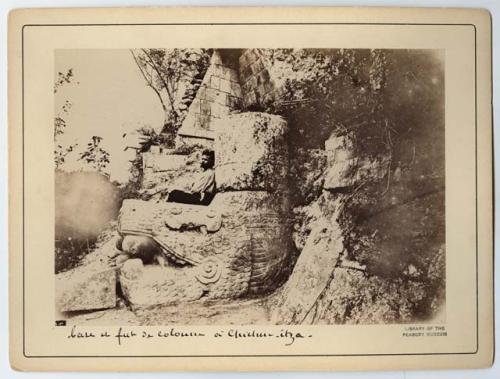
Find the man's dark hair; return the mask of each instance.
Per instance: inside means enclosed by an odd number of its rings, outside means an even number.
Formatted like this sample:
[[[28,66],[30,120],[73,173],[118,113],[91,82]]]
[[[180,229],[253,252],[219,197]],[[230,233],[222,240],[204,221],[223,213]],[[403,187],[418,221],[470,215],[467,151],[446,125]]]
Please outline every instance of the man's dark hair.
[[[213,150],[209,149],[205,149],[202,151],[202,155],[204,155],[208,157],[209,159],[209,161],[207,165],[209,168],[213,168],[215,163],[215,154]]]

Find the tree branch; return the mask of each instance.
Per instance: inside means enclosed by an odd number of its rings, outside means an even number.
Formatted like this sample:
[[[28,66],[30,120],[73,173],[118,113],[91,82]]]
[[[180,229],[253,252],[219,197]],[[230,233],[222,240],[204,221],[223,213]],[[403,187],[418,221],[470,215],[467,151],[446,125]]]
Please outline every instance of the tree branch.
[[[146,49],[141,49],[145,55],[148,59],[151,66],[155,71],[156,72],[158,77],[164,86],[166,90],[170,104],[172,111],[175,112],[175,107],[174,100],[175,100],[167,83],[161,73],[158,67]]]
[[[132,50],[130,50],[131,53],[135,62],[139,69],[148,86],[153,89],[153,90],[157,95],[160,101],[162,108],[166,114],[168,110],[164,102],[160,92],[158,90],[153,84],[151,79],[147,77],[147,76],[142,67],[138,59]]]

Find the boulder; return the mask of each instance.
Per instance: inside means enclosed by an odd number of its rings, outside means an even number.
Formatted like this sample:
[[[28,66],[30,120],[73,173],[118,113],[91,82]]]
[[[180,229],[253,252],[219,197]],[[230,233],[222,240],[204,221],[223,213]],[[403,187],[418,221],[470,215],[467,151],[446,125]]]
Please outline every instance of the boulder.
[[[215,135],[214,147],[216,158],[215,176],[218,191],[262,190],[267,191],[286,190],[287,186],[288,165],[287,136],[287,122],[279,116],[262,113],[248,112],[226,116],[215,124]]]
[[[58,310],[62,312],[90,310],[112,308],[116,306],[117,299],[116,292],[116,271],[109,267],[98,262],[82,266],[69,271],[61,273],[56,275],[56,303]]]
[[[338,267],[333,271],[333,278],[314,307],[314,317],[310,317],[310,322],[317,324],[399,324],[415,322],[414,313],[414,307],[425,299],[426,291],[426,284],[416,281],[409,281],[405,283],[401,281],[381,278],[377,276],[368,276],[362,271],[350,268]]]

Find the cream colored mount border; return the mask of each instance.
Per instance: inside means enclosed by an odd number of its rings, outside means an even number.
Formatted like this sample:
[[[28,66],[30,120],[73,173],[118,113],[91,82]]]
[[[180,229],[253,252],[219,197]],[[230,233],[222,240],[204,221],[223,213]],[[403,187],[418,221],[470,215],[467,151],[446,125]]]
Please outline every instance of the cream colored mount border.
[[[174,9],[124,9],[22,10],[11,13],[9,21],[9,52],[10,232],[10,357],[13,367],[24,370],[327,370],[453,368],[485,367],[493,362],[493,292],[491,116],[491,21],[487,12],[472,10],[306,8],[270,9],[218,9],[178,8]],[[402,325],[297,327],[291,329],[317,336],[306,346],[288,349],[251,342],[242,347],[229,340],[221,347],[212,340],[184,342],[171,346],[137,343],[133,346],[119,347],[112,344],[86,342],[76,348],[67,343],[67,332],[53,327],[51,308],[42,304],[52,304],[53,284],[44,274],[51,273],[52,261],[34,253],[50,250],[53,224],[51,207],[54,199],[44,193],[44,189],[53,186],[53,177],[45,174],[51,170],[51,99],[43,93],[51,93],[52,58],[38,54],[57,48],[122,48],[134,46],[172,46],[172,38],[181,46],[210,46],[233,47],[256,45],[260,47],[320,47],[444,48],[447,53],[446,79],[447,229],[447,248],[462,236],[471,237],[464,215],[476,219],[472,240],[465,238],[466,245],[475,246],[475,267],[461,265],[457,257],[450,261],[447,283],[451,303],[460,302],[456,312],[451,312],[447,325],[450,334],[457,333],[465,325],[474,324],[475,329],[466,335],[474,346],[456,339],[451,347],[429,340],[424,345],[400,339]],[[332,342],[338,340],[344,349],[350,350],[376,343],[372,352],[319,354],[318,348],[334,349]],[[151,31],[151,24],[173,24],[185,33],[165,38]],[[454,29],[458,25],[474,27],[474,49],[466,43],[469,37],[453,42],[460,32]],[[460,299],[459,295],[473,291],[460,283],[462,277],[475,277],[473,304]],[[448,206],[462,204],[462,195],[474,187],[475,205],[463,204],[460,210]],[[474,86],[469,86],[469,76],[461,76],[460,67],[473,60]],[[62,33],[56,24],[79,24],[78,29]],[[208,334],[216,332],[219,327],[189,327]],[[383,353],[388,341],[400,352]],[[238,36],[223,30],[229,25],[242,33]],[[470,140],[470,120],[476,124],[474,138]],[[25,41],[25,32],[36,27],[37,31]],[[456,253],[467,260],[459,244]],[[435,350],[416,354],[411,352],[430,348]],[[36,295],[25,288],[32,288],[36,279]],[[34,128],[35,120],[48,127]],[[438,24],[451,27],[450,31],[439,29]],[[248,33],[257,25],[259,29],[253,36]],[[320,26],[320,32],[310,29],[313,24]],[[475,178],[467,177],[469,171],[475,173]],[[378,25],[375,35],[371,25]],[[192,33],[194,28],[206,33]],[[33,263],[25,266],[27,257]],[[474,116],[469,111],[473,102]],[[467,161],[473,153],[474,162]],[[449,235],[448,228],[457,232]],[[108,25],[104,31],[99,24]],[[341,28],[349,24],[349,31]]]

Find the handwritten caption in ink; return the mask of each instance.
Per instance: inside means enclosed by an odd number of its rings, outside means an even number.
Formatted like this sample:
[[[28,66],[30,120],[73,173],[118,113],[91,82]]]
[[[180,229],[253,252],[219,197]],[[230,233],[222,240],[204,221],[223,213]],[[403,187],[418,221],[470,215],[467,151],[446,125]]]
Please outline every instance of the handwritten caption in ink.
[[[174,327],[170,327],[153,330],[136,330],[119,327],[115,329],[95,331],[93,330],[80,330],[75,324],[68,333],[67,338],[72,340],[93,339],[100,339],[113,340],[120,346],[130,341],[160,339],[173,339],[182,338],[208,339],[212,338],[218,340],[227,339],[243,341],[248,340],[258,340],[279,339],[286,346],[290,346],[301,340],[312,338],[311,334],[301,332],[291,331],[287,329],[282,329],[278,332],[272,332],[253,329],[237,329],[239,328],[223,329],[210,333],[180,329]]]

